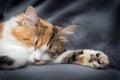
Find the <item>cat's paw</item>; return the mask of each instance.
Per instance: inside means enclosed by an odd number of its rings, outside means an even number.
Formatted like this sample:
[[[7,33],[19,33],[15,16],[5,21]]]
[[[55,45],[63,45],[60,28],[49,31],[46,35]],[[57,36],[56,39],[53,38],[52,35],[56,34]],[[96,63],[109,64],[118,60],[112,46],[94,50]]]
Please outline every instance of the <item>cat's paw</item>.
[[[83,54],[80,54],[80,55],[76,57],[76,59],[74,63],[77,64],[84,65],[89,67],[98,68],[105,68],[109,63],[108,57],[102,52],[101,51],[89,50],[85,49],[87,50],[83,50]]]

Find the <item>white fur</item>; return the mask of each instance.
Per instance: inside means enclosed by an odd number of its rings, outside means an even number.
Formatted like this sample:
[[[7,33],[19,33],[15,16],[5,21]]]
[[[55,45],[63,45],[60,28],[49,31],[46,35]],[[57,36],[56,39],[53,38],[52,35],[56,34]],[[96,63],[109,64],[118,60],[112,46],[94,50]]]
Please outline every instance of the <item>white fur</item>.
[[[47,48],[46,44],[44,45],[39,49],[36,49],[34,52],[34,58],[38,60],[41,60],[43,56],[47,50]]]
[[[20,46],[10,45],[12,44],[7,44],[6,47],[0,47],[0,56],[8,56],[14,60],[15,62],[13,65],[9,66],[2,66],[5,68],[17,68],[23,66],[27,63],[28,55],[25,49]]]
[[[71,50],[69,50],[61,54],[58,58],[53,61],[53,63],[61,63],[63,59],[69,55],[70,54],[74,52]]]
[[[15,36],[14,38],[12,34],[11,36],[11,29],[17,26],[16,20],[17,22],[16,18],[12,17],[14,18],[12,18],[9,20],[5,22],[4,23],[3,37],[4,40],[2,41],[6,40],[6,42],[8,42],[12,44],[16,44],[19,45],[17,44],[21,45],[23,45],[19,43],[15,38]]]
[[[45,53],[42,58],[42,60],[52,61],[51,60],[53,59],[46,53]]]
[[[51,61],[52,59],[47,53],[46,51],[48,50],[47,45],[45,43],[41,48],[34,51],[34,59],[38,60],[42,60]]]
[[[30,62],[34,63],[34,59],[39,60],[51,60],[50,56],[48,54],[47,56],[46,50],[47,52],[47,48],[46,44],[44,45],[39,49],[34,50],[33,54],[31,54],[29,58],[29,62]]]

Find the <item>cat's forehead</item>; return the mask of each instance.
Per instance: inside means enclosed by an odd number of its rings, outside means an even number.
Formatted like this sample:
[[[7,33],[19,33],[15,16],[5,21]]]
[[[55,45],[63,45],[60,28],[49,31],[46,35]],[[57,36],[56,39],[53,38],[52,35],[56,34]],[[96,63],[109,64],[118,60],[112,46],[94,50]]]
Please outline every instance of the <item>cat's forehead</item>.
[[[24,13],[19,13],[21,14],[17,14],[15,17],[17,21],[22,22],[25,18],[25,17]]]

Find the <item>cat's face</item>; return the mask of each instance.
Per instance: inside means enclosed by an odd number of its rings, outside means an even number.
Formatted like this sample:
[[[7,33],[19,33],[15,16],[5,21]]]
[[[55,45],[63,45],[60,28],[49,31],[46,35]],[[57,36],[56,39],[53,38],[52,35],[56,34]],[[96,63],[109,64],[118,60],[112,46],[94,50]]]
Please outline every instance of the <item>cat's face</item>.
[[[38,16],[34,8],[30,6],[26,9],[25,13],[20,14],[15,17],[17,19],[16,23],[17,21],[17,26],[14,28],[13,28],[11,32],[15,38],[21,42],[25,45],[29,47],[30,46],[34,46],[38,49],[42,47],[45,44],[48,49],[48,53],[52,53],[49,55],[51,56],[57,53],[58,55],[58,53],[62,53],[64,50],[64,43],[67,42],[67,37],[73,33],[76,27],[75,26],[71,26],[64,28],[56,26],[54,26],[50,23],[49,23],[42,19],[38,17]]]

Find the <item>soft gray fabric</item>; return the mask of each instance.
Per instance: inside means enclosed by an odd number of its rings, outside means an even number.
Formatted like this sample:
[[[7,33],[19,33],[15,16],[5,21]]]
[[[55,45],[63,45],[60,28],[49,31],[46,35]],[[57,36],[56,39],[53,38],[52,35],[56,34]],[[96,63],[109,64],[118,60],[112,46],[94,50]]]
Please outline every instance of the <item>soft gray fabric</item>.
[[[68,46],[67,45],[68,49],[86,49],[84,48],[100,50],[104,52],[108,55],[110,62],[113,66],[113,68],[118,69],[120,70],[120,0],[0,0],[0,20],[7,20],[11,17],[18,13],[23,12],[26,8],[27,6],[31,5],[35,8],[38,13],[39,16],[47,21],[59,26],[67,26],[73,24],[78,26],[77,30],[71,40]],[[110,69],[98,70],[81,66],[75,65],[47,65],[43,66],[30,66],[23,68],[15,70],[9,70],[11,71],[5,70],[6,71],[0,70],[0,80],[120,80],[120,72],[116,70]]]
[[[57,65],[52,65],[36,66],[27,66],[27,67],[15,70],[1,70],[0,73],[0,80],[120,80],[120,72],[115,70],[109,69],[101,69],[103,70],[94,69],[90,68],[77,65],[67,64],[55,64]]]

